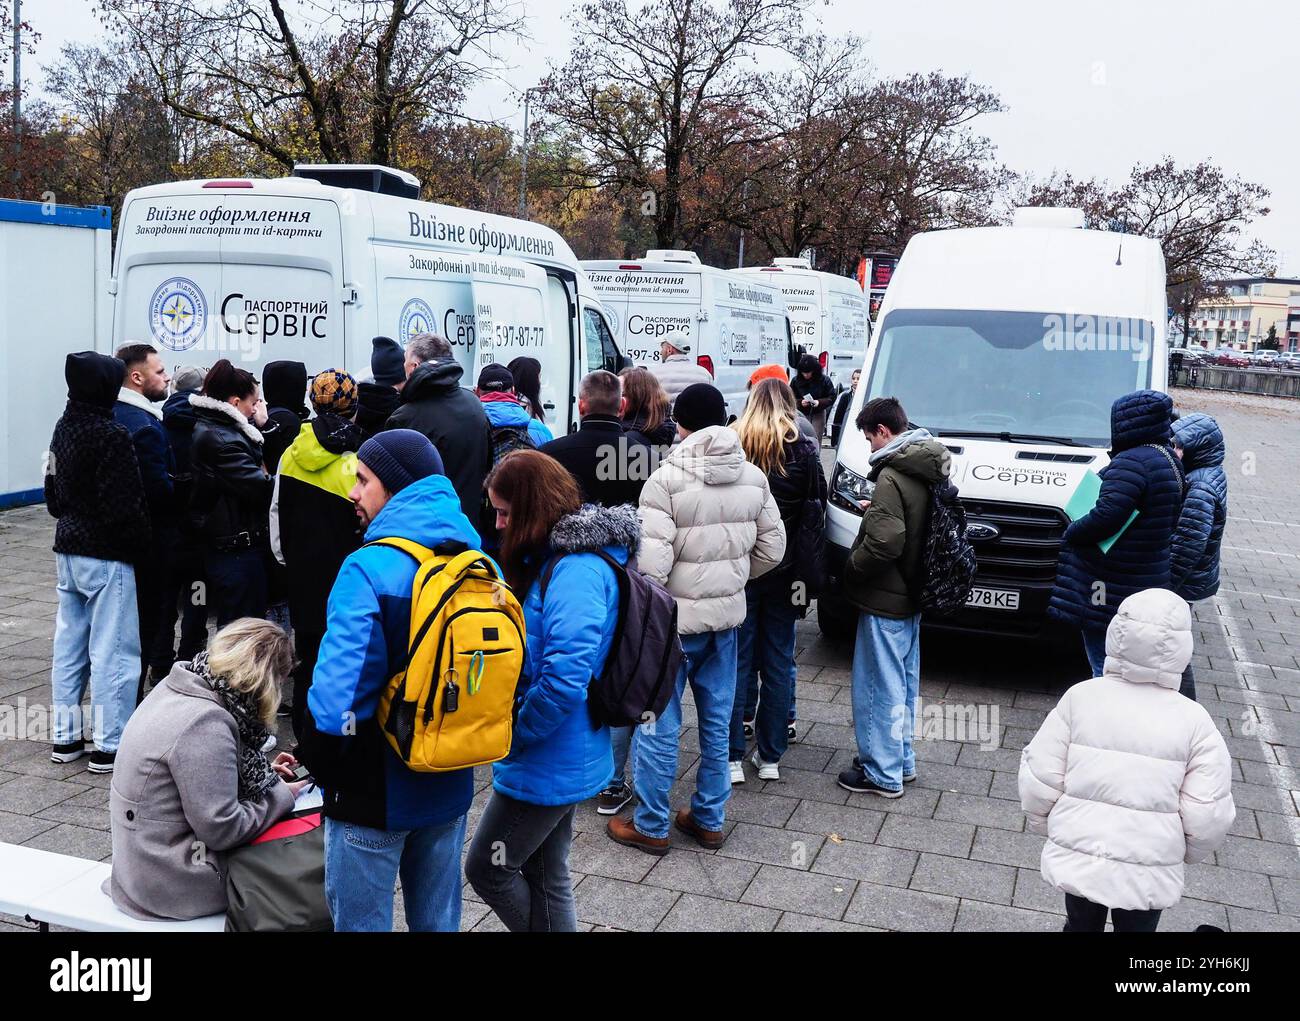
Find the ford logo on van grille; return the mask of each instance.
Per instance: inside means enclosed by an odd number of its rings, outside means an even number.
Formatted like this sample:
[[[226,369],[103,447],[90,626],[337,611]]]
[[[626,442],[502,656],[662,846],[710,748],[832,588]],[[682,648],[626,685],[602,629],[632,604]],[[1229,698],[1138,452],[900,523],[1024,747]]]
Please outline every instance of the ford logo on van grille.
[[[994,540],[1000,537],[1000,531],[996,526],[981,522],[967,522],[966,535],[971,542],[986,542]]]

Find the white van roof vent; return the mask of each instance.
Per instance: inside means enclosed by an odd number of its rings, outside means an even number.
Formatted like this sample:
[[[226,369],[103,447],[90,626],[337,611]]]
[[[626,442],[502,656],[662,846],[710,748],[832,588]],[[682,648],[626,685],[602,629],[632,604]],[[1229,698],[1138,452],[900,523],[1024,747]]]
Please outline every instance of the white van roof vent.
[[[1082,229],[1085,224],[1084,213],[1082,209],[1067,207],[1019,207],[1015,209],[1011,226],[1019,228],[1051,228]]]
[[[291,176],[315,180],[325,185],[365,191],[411,199],[419,199],[421,184],[419,179],[402,170],[373,164],[296,164]]]
[[[781,257],[772,259],[772,266],[795,269],[812,270],[812,265],[809,259],[801,257]]]
[[[699,258],[693,251],[665,249],[648,250],[643,261],[652,262],[677,262],[698,265],[702,264]]]

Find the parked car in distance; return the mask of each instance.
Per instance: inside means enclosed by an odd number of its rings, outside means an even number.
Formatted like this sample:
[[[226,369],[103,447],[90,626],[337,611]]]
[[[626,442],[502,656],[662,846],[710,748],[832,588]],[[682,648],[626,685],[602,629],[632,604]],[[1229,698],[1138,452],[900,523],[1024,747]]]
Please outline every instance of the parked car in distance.
[[[1210,360],[1210,364],[1225,367],[1245,368],[1250,366],[1250,361],[1240,352],[1226,350],[1215,353]]]

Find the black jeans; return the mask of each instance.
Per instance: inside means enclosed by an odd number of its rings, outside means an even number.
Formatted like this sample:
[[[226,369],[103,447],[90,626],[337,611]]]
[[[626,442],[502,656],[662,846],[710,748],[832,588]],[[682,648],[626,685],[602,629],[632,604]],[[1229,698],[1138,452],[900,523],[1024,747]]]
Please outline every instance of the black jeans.
[[[206,585],[201,557],[194,551],[178,552],[172,563],[162,597],[161,618],[154,647],[150,656],[156,678],[167,673],[174,662],[190,660],[206,646],[208,612],[207,601],[203,594]],[[178,614],[180,618],[180,645],[176,646],[176,625]]]
[[[1104,932],[1108,910],[1111,916],[1115,932],[1156,932],[1161,913],[1160,909],[1136,910],[1110,909],[1079,896],[1067,893],[1065,897],[1067,917],[1066,932]]]
[[[323,632],[299,626],[295,621],[293,627],[293,636],[298,663],[292,674],[292,708],[290,716],[295,737],[300,741],[304,732],[307,709],[307,700],[315,667],[318,659],[320,644],[324,637]]]
[[[242,617],[265,618],[268,606],[268,580],[265,559],[260,548],[227,553],[205,550],[204,561],[207,577],[207,589],[208,601],[216,613],[218,630],[234,619]]]
[[[545,806],[521,802],[494,790],[478,825],[465,862],[465,875],[474,890],[512,932],[574,932],[578,928],[569,864],[573,817],[577,805]]]

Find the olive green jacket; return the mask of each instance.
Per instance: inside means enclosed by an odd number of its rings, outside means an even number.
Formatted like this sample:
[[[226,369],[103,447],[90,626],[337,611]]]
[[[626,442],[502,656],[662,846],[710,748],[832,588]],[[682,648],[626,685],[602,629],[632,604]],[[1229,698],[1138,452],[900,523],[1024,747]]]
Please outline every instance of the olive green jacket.
[[[924,434],[914,436],[904,433],[898,438],[903,441],[896,449],[883,448],[884,456],[875,461],[868,477],[875,482],[875,490],[846,563],[843,580],[845,596],[862,612],[896,619],[909,617],[919,612],[918,596],[924,579],[920,578],[930,487],[945,477],[949,454],[946,446]]]

